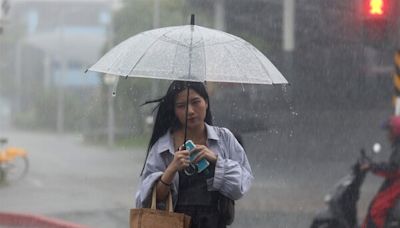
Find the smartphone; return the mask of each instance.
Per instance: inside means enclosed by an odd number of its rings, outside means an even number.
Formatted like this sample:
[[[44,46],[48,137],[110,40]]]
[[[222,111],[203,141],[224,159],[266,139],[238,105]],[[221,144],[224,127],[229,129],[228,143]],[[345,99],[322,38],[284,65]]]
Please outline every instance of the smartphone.
[[[187,140],[185,143],[185,147],[190,153],[190,158],[189,158],[191,162],[195,159],[198,152],[199,151],[195,150],[195,145],[192,140]],[[197,167],[197,173],[201,173],[203,171],[209,166],[209,162],[204,158],[203,158],[196,164],[195,164]]]

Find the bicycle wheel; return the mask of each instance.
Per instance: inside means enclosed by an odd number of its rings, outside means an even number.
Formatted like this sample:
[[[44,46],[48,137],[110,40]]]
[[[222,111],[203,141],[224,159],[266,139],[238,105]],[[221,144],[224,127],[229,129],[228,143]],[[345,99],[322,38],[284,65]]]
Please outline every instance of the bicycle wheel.
[[[5,168],[4,168],[6,176],[6,180],[9,181],[16,181],[21,179],[27,174],[29,166],[29,162],[27,157],[25,156],[18,156],[13,159],[5,164]]]

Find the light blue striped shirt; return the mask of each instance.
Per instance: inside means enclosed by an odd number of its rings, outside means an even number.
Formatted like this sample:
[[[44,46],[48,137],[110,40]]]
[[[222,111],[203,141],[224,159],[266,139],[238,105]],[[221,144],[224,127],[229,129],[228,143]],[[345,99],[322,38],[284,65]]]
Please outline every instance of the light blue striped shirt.
[[[207,147],[218,156],[216,164],[214,177],[207,180],[208,191],[218,191],[222,194],[234,200],[241,198],[250,188],[254,178],[247,157],[243,148],[239,143],[234,136],[228,129],[209,125],[206,124],[207,136]],[[174,145],[171,133],[168,131],[165,135],[160,138],[153,146],[150,151],[143,174],[141,177],[138,190],[136,194],[136,208],[149,207],[151,199],[151,192],[154,185],[159,179],[170,163],[173,159],[174,153]],[[179,186],[179,175],[177,172],[173,179],[171,187],[172,196],[174,205],[176,205]],[[163,207],[163,205],[158,206]]]

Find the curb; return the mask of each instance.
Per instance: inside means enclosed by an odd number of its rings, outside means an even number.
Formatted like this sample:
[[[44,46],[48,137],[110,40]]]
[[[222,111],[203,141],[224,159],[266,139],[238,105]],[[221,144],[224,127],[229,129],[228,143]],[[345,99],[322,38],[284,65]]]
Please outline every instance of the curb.
[[[31,214],[10,213],[0,212],[0,228],[4,225],[12,226],[13,227],[22,227],[27,228],[31,227],[52,228],[90,228],[87,226],[85,226],[72,223],[66,222],[62,220],[50,218],[43,216]]]

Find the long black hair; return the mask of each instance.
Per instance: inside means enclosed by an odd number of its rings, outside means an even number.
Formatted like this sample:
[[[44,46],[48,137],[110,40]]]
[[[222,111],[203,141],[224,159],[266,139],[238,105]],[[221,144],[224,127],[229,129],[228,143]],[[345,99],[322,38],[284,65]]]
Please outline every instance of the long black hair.
[[[188,88],[192,89],[202,97],[208,104],[206,112],[205,122],[210,125],[212,125],[212,117],[210,109],[210,103],[208,94],[205,85],[201,82],[173,81],[169,87],[167,91],[166,95],[158,99],[145,102],[143,105],[158,102],[158,104],[154,110],[157,110],[155,121],[151,137],[148,145],[146,157],[145,162],[146,163],[149,152],[159,138],[166,134],[169,129],[175,130],[181,127],[181,124],[175,114],[175,102],[177,94]],[[141,173],[142,174],[145,166],[144,164]]]

